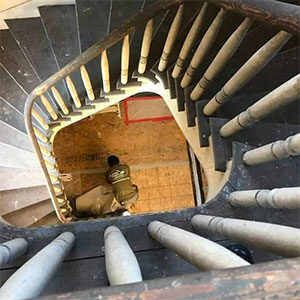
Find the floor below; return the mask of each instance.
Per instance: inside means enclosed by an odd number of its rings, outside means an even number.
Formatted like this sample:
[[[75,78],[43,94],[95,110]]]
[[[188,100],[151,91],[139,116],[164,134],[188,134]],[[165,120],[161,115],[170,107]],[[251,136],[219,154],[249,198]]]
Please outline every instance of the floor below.
[[[137,122],[126,125],[122,105],[121,108],[121,117],[115,113],[97,114],[65,128],[57,134],[54,144],[54,150],[60,171],[72,175],[72,180],[64,183],[66,191],[69,196],[79,196],[97,186],[102,185],[111,188],[106,182],[104,174],[107,168],[106,161],[107,156],[111,154],[117,155],[123,163],[129,164],[131,170],[132,182],[139,187],[139,199],[130,209],[133,214],[178,209],[195,206],[186,141],[174,120],[165,120],[153,122]]]

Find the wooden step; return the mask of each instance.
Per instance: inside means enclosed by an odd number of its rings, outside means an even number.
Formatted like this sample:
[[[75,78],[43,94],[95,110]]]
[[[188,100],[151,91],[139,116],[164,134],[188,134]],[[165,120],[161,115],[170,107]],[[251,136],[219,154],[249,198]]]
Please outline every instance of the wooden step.
[[[81,54],[90,47],[97,42],[102,40],[106,36],[108,31],[109,21],[110,1],[98,1],[80,0],[76,0],[76,12],[78,24],[78,30],[79,34]],[[100,65],[100,56],[99,56],[86,64],[86,68],[89,74],[92,85],[94,89],[100,88],[102,85],[102,78],[99,65]]]
[[[35,186],[31,187],[10,190],[2,191],[0,193],[0,215],[4,215],[25,207],[31,205],[35,204],[49,198],[49,194],[46,186]]]
[[[212,139],[214,155],[215,166],[215,170],[225,172],[226,168],[226,163],[231,159],[232,155],[232,141],[243,143],[247,143],[253,146],[261,146],[272,142],[278,140],[285,139],[289,136],[293,135],[300,132],[300,125],[296,125],[276,123],[259,122],[254,124],[251,128],[248,128],[228,138],[222,138],[219,131],[222,126],[230,120],[228,119],[210,118],[210,128]]]
[[[23,169],[39,170],[39,164],[37,159],[34,153],[28,151],[22,150],[7,144],[0,142],[0,167],[16,168]]]
[[[39,11],[49,40],[59,67],[59,68],[63,68],[67,64],[75,58],[80,55],[80,47],[75,6],[73,5],[58,5],[54,6],[47,6],[39,7]],[[85,89],[81,77],[79,70],[70,75],[71,79],[75,85],[78,95],[81,96],[85,95]]]
[[[10,30],[17,41],[22,50],[25,54],[30,62],[32,66],[37,73],[40,79],[43,81],[47,80],[50,76],[60,70],[56,62],[46,33],[44,27],[40,18],[26,18],[24,19],[14,19],[6,20]],[[67,90],[66,85],[62,82],[58,82],[55,86],[61,95],[64,100],[66,104],[70,104],[70,97]]]
[[[55,212],[54,211],[41,218],[37,221],[33,223],[29,226],[27,227],[34,227],[49,226],[61,223],[57,217]]]
[[[25,207],[14,211],[9,213],[2,216],[2,218],[11,224],[16,225],[14,226],[24,227],[32,225],[34,223],[44,217],[50,214],[54,209],[53,207],[50,199],[48,199],[32,205],[30,205]]]
[[[110,21],[108,33],[110,33],[124,22],[142,10],[143,5],[144,1],[142,0],[137,0],[133,1],[129,0],[113,0],[111,3],[110,17]],[[121,55],[123,39],[108,49],[107,53],[110,65],[110,81],[112,90],[116,88],[116,84],[120,76],[121,62]],[[133,46],[139,49],[141,45],[134,44]],[[134,35],[132,34],[130,38]],[[131,63],[130,61],[129,67]]]
[[[22,169],[14,168],[0,167],[0,191],[4,191],[8,190],[24,188],[35,186],[40,186],[45,184],[45,181],[44,176],[42,172],[38,170]]]
[[[22,132],[5,123],[2,121],[0,121],[0,142],[6,144],[10,145],[25,151],[33,152],[33,149],[29,140],[28,136]]]
[[[23,114],[17,110],[12,106],[4,99],[0,96],[0,121],[7,124],[12,127],[24,133],[26,133],[24,118]]]

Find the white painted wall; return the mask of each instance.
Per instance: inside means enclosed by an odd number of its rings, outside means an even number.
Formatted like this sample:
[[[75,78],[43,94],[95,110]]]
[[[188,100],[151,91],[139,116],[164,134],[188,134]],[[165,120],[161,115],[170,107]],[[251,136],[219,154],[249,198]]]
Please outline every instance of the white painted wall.
[[[38,9],[39,6],[58,5],[75,4],[75,0],[0,0],[0,29],[6,29],[8,28],[5,22],[5,19],[23,18],[40,17]]]

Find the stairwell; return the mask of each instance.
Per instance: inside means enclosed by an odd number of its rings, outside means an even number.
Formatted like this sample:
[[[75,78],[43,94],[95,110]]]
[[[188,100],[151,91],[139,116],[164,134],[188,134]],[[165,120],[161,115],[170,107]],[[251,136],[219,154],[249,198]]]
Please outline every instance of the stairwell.
[[[0,30],[0,141],[1,157],[0,174],[1,242],[13,241],[0,249],[11,249],[10,254],[2,257],[0,299],[26,299],[63,293],[80,298],[117,295],[123,299],[135,291],[137,299],[143,299],[148,287],[140,284],[101,289],[103,287],[149,280],[149,294],[152,300],[157,292],[159,298],[174,299],[176,293],[180,294],[177,299],[186,299],[192,293],[191,299],[233,293],[245,299],[253,295],[265,285],[256,281],[252,290],[248,284],[244,296],[236,281],[240,273],[249,281],[255,272],[271,286],[269,293],[280,297],[285,294],[283,290],[277,291],[275,281],[263,273],[265,269],[273,275],[281,269],[285,290],[291,289],[290,299],[296,298],[299,291],[299,258],[280,260],[285,257],[296,257],[300,255],[299,210],[300,206],[299,169],[300,162],[299,119],[300,80],[299,76],[299,6],[292,2],[268,1],[225,0],[191,1],[114,0],[108,1],[77,0],[66,5],[43,5],[36,8],[34,17],[29,16],[5,19],[5,27]],[[53,149],[56,134],[62,129],[96,113],[114,109],[125,99],[140,93],[152,93],[162,97],[203,169],[208,185],[207,202],[203,205],[174,211],[153,213],[102,220],[81,221],[73,217]],[[248,246],[256,264],[249,267],[246,261],[225,248],[234,241]],[[232,277],[232,283],[226,292],[222,276],[228,276],[227,270],[208,273],[200,280],[195,279],[198,272],[239,267]],[[212,284],[214,275],[222,283],[213,290],[204,290],[205,282]],[[25,283],[14,289],[27,273],[35,285]],[[20,217],[29,221],[24,223],[25,228],[14,226]],[[32,219],[32,210],[40,211],[41,219]],[[128,270],[122,263],[125,256],[130,260]],[[45,269],[43,273],[34,269],[41,263]],[[184,290],[180,286],[189,284],[191,289]],[[121,254],[111,254],[117,248]],[[164,294],[171,287],[172,293]],[[169,276],[177,276],[172,282]]]

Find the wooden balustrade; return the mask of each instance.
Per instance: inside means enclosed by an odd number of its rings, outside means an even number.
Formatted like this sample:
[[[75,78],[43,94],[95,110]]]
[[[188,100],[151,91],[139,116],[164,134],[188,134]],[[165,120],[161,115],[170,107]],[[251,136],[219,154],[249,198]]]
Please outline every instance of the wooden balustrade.
[[[48,142],[48,138],[36,128],[33,128],[34,133],[42,142],[46,143]]]
[[[229,197],[229,201],[233,206],[242,207],[263,207],[267,208],[288,209],[300,209],[300,187],[290,187],[288,188],[281,188],[269,190],[264,189],[262,190],[252,190],[240,191],[232,192]]]
[[[280,255],[290,257],[295,257],[300,256],[300,229],[274,224],[236,219],[225,218],[205,215],[197,215],[192,218],[192,225],[194,229],[203,232],[209,233],[251,246]]]
[[[258,121],[262,119],[271,113],[287,105],[295,100],[300,97],[300,73],[285,83],[280,86],[257,102],[251,106],[245,111],[241,113],[233,119],[221,127],[220,131],[221,137],[228,137],[237,132],[252,125],[253,123]]]
[[[173,251],[179,256],[187,261],[201,270],[205,270],[230,268],[249,265],[249,263],[225,248],[216,243],[192,233],[158,221],[152,221],[148,227],[148,231],[151,237],[172,251]]]
[[[40,95],[41,100],[45,108],[48,112],[54,121],[55,120],[58,118],[58,117],[54,110],[49,101],[44,95]]]
[[[39,145],[41,152],[45,155],[49,157],[51,156],[51,152],[43,146],[41,145]]]
[[[203,94],[208,87],[211,83],[221,72],[237,50],[245,37],[253,22],[250,18],[245,18],[244,20],[224,44],[223,46],[198,83],[193,90],[190,96],[192,100],[196,100],[200,99]]]
[[[105,262],[106,272],[111,286],[125,284],[133,283],[142,281],[142,276],[140,268],[137,260],[133,252],[120,230],[115,226],[110,226],[105,230],[104,235],[105,257]]]
[[[205,115],[210,116],[221,106],[228,102],[230,98],[235,94],[253,78],[260,70],[264,68],[292,36],[291,34],[283,31],[281,31],[277,34],[254,54],[235,74],[224,86],[210,101],[204,108],[203,111]]]
[[[47,130],[49,129],[49,125],[47,123],[43,118],[43,117],[38,114],[35,109],[32,108],[31,112],[33,117],[35,118],[42,127],[43,129]]]
[[[27,241],[23,238],[16,238],[9,241],[0,244],[0,268],[8,263],[13,261],[22,255],[27,251],[28,245]]]
[[[142,74],[145,72],[147,65],[148,58],[150,49],[153,31],[153,19],[152,19],[147,22],[144,33],[143,38],[141,49],[140,58],[138,67],[138,71],[141,75]]]
[[[246,165],[254,165],[268,162],[292,156],[300,155],[300,133],[289,137],[285,140],[280,140],[263,146],[246,152],[243,156],[243,160]]]
[[[69,232],[64,232],[31,258],[16,271],[13,274],[3,285],[0,290],[0,299],[8,299],[12,300],[17,299],[29,299],[37,297],[43,292],[47,285],[63,262],[64,258],[68,255],[75,243],[75,237],[73,233]]]
[[[64,114],[68,114],[69,112],[69,111],[65,103],[57,89],[53,86],[52,85],[51,90],[55,99],[59,106],[62,110]]]
[[[84,65],[83,64],[80,68],[80,71],[83,83],[89,100],[92,101],[95,99],[95,95],[93,89],[90,79],[89,75]]]
[[[59,186],[53,186],[54,191],[57,193],[60,193],[64,190]]]
[[[52,170],[55,170],[56,168],[57,167],[53,164],[46,160],[45,159],[45,163],[46,167]]]
[[[77,108],[80,108],[81,106],[81,102],[78,95],[76,88],[69,75],[68,77],[67,75],[66,80],[67,86],[72,98],[74,103]]]
[[[221,8],[217,15],[206,32],[201,41],[196,51],[195,52],[187,70],[184,75],[181,82],[181,86],[182,88],[186,88],[192,81],[193,75],[194,73],[201,64],[203,61],[205,57],[211,48],[217,36],[227,13],[225,9]]]
[[[128,81],[129,60],[130,54],[130,48],[129,35],[128,35],[124,37],[122,48],[121,63],[121,82],[122,84],[126,84]]]
[[[195,42],[198,36],[200,30],[203,23],[206,12],[208,5],[205,1],[203,5],[186,37],[186,38],[180,52],[173,70],[172,75],[173,78],[177,78],[181,73],[183,68],[183,65]]]
[[[51,180],[51,181],[56,183],[59,182],[59,178],[57,176],[50,174],[49,175],[49,176]]]
[[[102,52],[101,59],[101,67],[102,75],[103,85],[103,89],[105,93],[109,93],[110,91],[110,80],[109,67],[109,63],[107,54],[106,50]]]
[[[164,47],[162,55],[159,62],[158,69],[158,70],[162,72],[166,69],[168,62],[168,58],[172,50],[179,33],[180,27],[182,20],[183,15],[184,5],[180,5],[175,16],[170,28]]]

